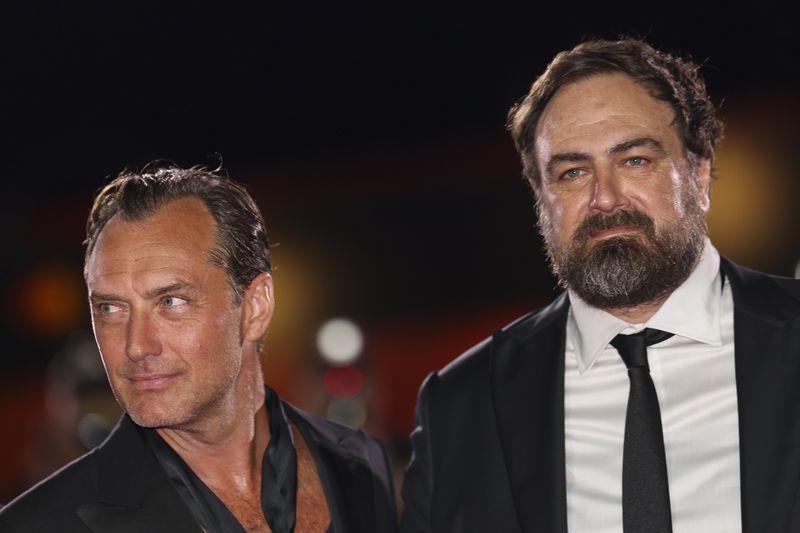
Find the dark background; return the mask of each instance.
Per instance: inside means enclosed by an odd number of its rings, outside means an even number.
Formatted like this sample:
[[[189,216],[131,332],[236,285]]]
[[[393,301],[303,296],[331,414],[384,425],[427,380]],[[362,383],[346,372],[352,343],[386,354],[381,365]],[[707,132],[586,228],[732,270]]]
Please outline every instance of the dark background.
[[[712,238],[722,252],[749,266],[791,276],[800,255],[797,227],[800,68],[794,19],[765,5],[744,13],[670,4],[586,8],[574,5],[520,8],[499,3],[477,8],[409,5],[254,7],[98,2],[3,7],[0,56],[3,208],[0,213],[3,354],[0,360],[0,502],[81,450],[73,427],[88,413],[108,412],[107,393],[92,348],[81,273],[83,225],[93,192],[124,167],[165,157],[184,165],[223,163],[232,177],[247,184],[263,209],[273,244],[278,311],[264,351],[267,380],[300,406],[325,414],[329,398],[319,393],[324,367],[313,344],[317,329],[329,317],[346,316],[360,325],[366,342],[359,368],[368,379],[360,396],[369,410],[365,427],[385,439],[402,467],[416,390],[423,376],[520,313],[547,302],[557,292],[542,255],[531,201],[504,126],[508,106],[522,96],[553,55],[587,37],[637,36],[702,63],[710,91],[728,125],[727,138],[720,152],[710,225]]]

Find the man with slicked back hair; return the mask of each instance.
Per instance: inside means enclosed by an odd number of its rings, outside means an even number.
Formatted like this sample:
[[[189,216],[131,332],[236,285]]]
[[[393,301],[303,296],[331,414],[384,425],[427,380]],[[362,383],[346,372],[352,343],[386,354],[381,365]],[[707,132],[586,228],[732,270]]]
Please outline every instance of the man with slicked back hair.
[[[84,270],[94,332],[111,387],[124,413],[118,425],[99,447],[47,478],[0,511],[0,532],[49,532],[70,533],[157,532],[388,533],[395,530],[394,494],[389,461],[381,444],[364,433],[306,413],[281,399],[265,382],[258,352],[275,308],[270,252],[262,216],[250,193],[221,172],[156,163],[140,171],[125,171],[98,193],[88,219]]]

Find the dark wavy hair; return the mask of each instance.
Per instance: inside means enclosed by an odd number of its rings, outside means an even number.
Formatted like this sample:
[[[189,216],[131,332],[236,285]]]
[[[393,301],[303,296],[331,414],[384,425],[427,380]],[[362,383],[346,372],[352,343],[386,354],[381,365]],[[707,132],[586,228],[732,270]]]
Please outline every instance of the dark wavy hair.
[[[217,230],[216,247],[209,252],[211,261],[225,270],[230,284],[234,291],[237,303],[252,280],[262,272],[271,273],[270,251],[262,215],[251,195],[243,186],[229,179],[222,169],[210,170],[204,167],[182,168],[169,162],[154,162],[139,170],[125,169],[97,193],[87,221],[85,245],[85,264],[94,248],[100,233],[111,218],[118,215],[129,221],[141,220],[151,215],[160,207],[179,198],[195,197],[202,201],[215,221]]]
[[[698,71],[699,67],[693,62],[659,51],[639,39],[624,39],[616,41],[593,40],[582,43],[570,50],[559,53],[532,85],[528,94],[509,110],[507,126],[522,160],[523,174],[536,192],[541,182],[535,155],[535,132],[542,113],[553,96],[563,86],[598,74],[621,73],[628,75],[647,89],[652,96],[669,104],[674,111],[676,128],[692,161],[700,157],[710,158],[713,167],[714,152],[722,137],[723,124],[716,116],[716,110],[707,93],[705,83]]]

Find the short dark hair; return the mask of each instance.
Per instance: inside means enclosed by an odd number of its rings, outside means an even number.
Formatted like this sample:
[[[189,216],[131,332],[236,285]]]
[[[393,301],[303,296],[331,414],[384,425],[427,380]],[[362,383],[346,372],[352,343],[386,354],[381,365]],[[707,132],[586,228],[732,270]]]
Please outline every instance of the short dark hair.
[[[154,162],[139,170],[125,169],[97,193],[87,221],[85,263],[94,249],[99,235],[110,219],[117,215],[128,221],[141,220],[153,214],[160,207],[174,200],[191,197],[201,200],[215,221],[217,232],[217,246],[210,252],[210,260],[225,270],[237,302],[254,278],[263,272],[271,273],[270,251],[262,214],[251,196],[243,186],[229,179],[222,169],[210,170],[204,167],[182,168],[172,163]]]
[[[532,85],[528,94],[509,110],[507,124],[522,161],[524,175],[536,191],[541,181],[535,155],[535,132],[542,113],[553,96],[563,86],[598,74],[615,73],[626,74],[645,87],[652,96],[669,104],[674,111],[676,128],[689,154],[699,157],[708,157],[713,162],[715,149],[722,137],[723,124],[716,116],[716,110],[707,93],[705,83],[698,71],[700,67],[692,62],[658,50],[638,39],[624,39],[616,41],[593,40],[582,43],[570,50],[560,52]]]

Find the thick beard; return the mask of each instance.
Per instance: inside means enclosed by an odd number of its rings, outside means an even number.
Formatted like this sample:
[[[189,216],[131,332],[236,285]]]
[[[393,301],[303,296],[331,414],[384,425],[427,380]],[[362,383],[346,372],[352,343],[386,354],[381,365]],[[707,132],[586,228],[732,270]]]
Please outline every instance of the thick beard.
[[[641,211],[618,211],[610,214],[598,213],[587,217],[566,245],[557,242],[551,221],[541,204],[537,203],[539,222],[551,268],[562,286],[570,289],[590,305],[605,309],[629,308],[663,299],[685,281],[695,267],[702,252],[706,233],[705,216],[699,205],[696,191],[688,190],[684,197],[685,216],[673,226],[657,232],[652,219]],[[589,235],[598,231],[619,226],[639,227],[643,232],[609,238],[592,246]]]

